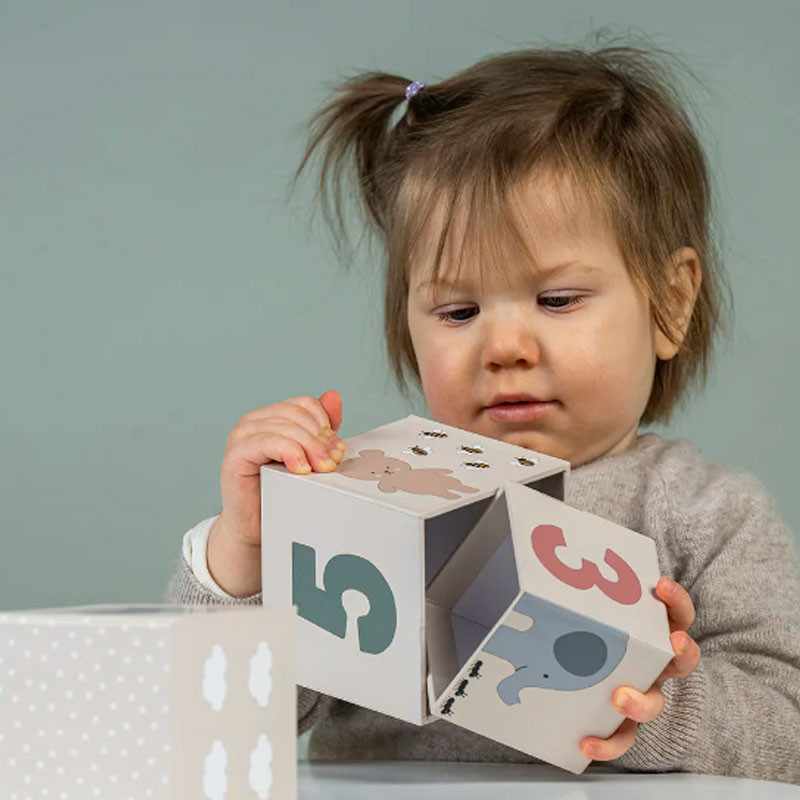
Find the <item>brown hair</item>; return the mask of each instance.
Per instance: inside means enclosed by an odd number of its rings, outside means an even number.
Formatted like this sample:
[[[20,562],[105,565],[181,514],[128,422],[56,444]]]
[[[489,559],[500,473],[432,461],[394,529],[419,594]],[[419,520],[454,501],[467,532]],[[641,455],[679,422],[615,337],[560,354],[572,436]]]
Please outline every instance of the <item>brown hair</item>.
[[[675,345],[679,343],[672,333],[673,295],[664,267],[671,253],[684,245],[696,249],[703,276],[690,320],[678,352],[671,360],[657,360],[652,390],[641,421],[666,423],[694,380],[705,386],[715,332],[729,327],[720,305],[725,276],[711,234],[711,185],[706,157],[665,65],[654,58],[652,47],[608,46],[593,51],[575,47],[527,49],[491,56],[440,82],[428,84],[412,97],[397,120],[391,119],[404,99],[408,78],[380,72],[362,72],[334,87],[336,95],[305,123],[311,130],[304,156],[292,180],[293,186],[314,150],[325,141],[324,156],[317,193],[340,258],[347,238],[344,226],[342,172],[353,161],[357,179],[357,195],[366,214],[367,228],[378,235],[385,256],[384,329],[389,361],[400,390],[406,392],[406,368],[420,381],[407,322],[409,277],[434,209],[445,208],[445,221],[438,240],[432,275],[437,278],[448,235],[457,213],[465,211],[467,220],[460,253],[477,237],[469,252],[480,253],[479,266],[502,269],[501,248],[495,246],[494,230],[505,230],[535,264],[508,210],[512,192],[532,176],[548,172],[583,190],[585,198],[605,215],[614,232],[631,279],[649,297],[654,322]],[[336,219],[331,215],[327,187],[333,181]]]

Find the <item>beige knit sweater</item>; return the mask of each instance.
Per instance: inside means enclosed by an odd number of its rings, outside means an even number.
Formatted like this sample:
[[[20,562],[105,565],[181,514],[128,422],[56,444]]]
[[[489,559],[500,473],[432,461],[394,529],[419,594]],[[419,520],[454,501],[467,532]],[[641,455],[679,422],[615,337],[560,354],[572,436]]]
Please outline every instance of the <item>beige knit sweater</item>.
[[[654,433],[645,433],[625,452],[600,457],[571,471],[565,502],[650,537],[655,543],[662,573],[682,584],[692,597],[698,615],[689,632],[702,649],[701,665],[687,678],[667,680],[662,687],[666,700],[665,710],[656,720],[639,726],[635,744],[625,755],[608,763],[621,770],[698,772],[800,783],[800,569],[797,548],[789,530],[762,483],[753,474],[706,459],[696,446],[684,440],[666,440]],[[536,762],[529,756],[441,720],[420,727],[302,688],[298,692],[299,733],[313,727],[309,743],[309,759],[343,760],[388,759],[411,760]],[[201,585],[182,556],[164,597],[167,603],[261,603],[261,594],[229,601]]]

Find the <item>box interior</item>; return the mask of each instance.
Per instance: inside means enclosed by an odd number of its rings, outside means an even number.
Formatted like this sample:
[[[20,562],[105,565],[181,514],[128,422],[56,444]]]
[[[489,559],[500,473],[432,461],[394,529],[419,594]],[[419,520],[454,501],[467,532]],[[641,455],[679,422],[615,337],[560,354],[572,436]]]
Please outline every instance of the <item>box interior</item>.
[[[425,521],[425,580],[426,586],[430,584],[453,553],[459,547],[476,525],[495,498],[489,497],[463,506]],[[564,496],[564,473],[560,472],[525,484],[530,487],[561,500]]]
[[[425,525],[425,582],[428,586],[436,575],[484,514],[494,498],[488,497],[482,500],[462,506],[454,510],[426,520]]]
[[[452,541],[458,539],[428,587],[426,602],[426,635],[428,655],[430,702],[435,701],[462,669],[497,623],[513,604],[520,591],[518,575],[505,493],[500,493],[487,505],[483,503],[480,517],[471,529],[461,531],[458,537],[454,526],[448,532]],[[563,501],[564,483],[563,472],[527,484],[528,486]],[[426,535],[426,556],[429,539]]]

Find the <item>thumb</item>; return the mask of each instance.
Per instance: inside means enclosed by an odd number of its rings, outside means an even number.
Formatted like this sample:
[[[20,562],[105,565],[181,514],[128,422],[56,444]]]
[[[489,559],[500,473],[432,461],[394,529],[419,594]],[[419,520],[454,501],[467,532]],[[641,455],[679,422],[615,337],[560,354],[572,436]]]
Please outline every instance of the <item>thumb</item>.
[[[318,398],[329,418],[333,431],[337,433],[341,424],[343,415],[342,408],[342,400],[340,394],[335,390],[327,390]]]

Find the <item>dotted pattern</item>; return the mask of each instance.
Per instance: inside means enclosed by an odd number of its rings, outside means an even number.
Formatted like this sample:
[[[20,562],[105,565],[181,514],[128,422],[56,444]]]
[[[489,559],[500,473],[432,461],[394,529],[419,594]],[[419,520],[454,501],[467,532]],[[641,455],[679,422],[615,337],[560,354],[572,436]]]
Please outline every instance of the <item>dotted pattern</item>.
[[[89,615],[65,617],[0,615],[0,783],[10,788],[7,800],[91,800],[95,798],[129,800],[169,798],[170,712],[168,684],[170,669],[166,633],[169,623],[143,619],[135,623],[98,627]]]

